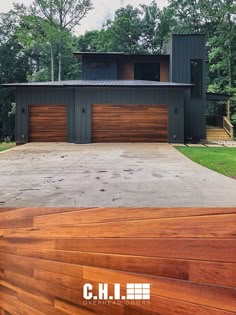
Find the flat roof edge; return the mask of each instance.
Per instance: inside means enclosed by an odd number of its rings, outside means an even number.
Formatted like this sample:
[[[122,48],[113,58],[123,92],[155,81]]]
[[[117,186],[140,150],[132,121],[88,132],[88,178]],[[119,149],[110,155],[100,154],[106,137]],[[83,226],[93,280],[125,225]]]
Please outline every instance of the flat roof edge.
[[[87,87],[91,88],[106,87],[112,88],[125,87],[129,88],[138,87],[144,87],[149,88],[147,87],[156,88],[162,88],[166,87],[171,88],[188,88],[194,85],[190,84],[180,83],[169,82],[165,82],[147,81],[142,82],[140,81],[131,80],[129,81],[123,81],[125,82],[119,81],[110,82],[93,81],[87,82],[83,81],[79,82],[75,81],[69,82],[64,81],[60,82],[45,82],[17,83],[13,83],[3,84],[0,86],[9,88],[12,87],[16,88],[23,87],[29,87],[27,88],[34,87],[82,87],[80,88]]]
[[[73,55],[78,56],[116,56],[135,57],[133,56],[142,57],[167,57],[171,55],[169,54],[135,54],[131,54],[115,52],[74,52]]]

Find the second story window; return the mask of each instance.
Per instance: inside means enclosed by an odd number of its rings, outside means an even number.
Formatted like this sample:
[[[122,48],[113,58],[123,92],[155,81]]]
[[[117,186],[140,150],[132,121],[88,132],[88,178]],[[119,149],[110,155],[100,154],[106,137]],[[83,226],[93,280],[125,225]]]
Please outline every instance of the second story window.
[[[160,64],[158,63],[135,63],[134,66],[134,79],[137,80],[160,81]]]
[[[202,60],[200,59],[192,59],[190,63],[191,79],[191,84],[194,84],[193,88],[192,86],[191,94],[193,98],[201,98],[202,96],[202,82],[203,84],[202,75]]]

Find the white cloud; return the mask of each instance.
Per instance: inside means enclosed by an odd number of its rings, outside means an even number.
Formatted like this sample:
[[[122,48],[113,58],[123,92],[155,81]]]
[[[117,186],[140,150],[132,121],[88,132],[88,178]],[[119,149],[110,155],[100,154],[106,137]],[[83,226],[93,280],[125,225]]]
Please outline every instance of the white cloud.
[[[93,0],[94,10],[91,11],[84,20],[82,20],[81,24],[76,30],[77,33],[83,33],[87,30],[91,30],[101,28],[102,24],[109,18],[113,17],[116,10],[122,6],[122,2],[124,6],[129,4],[135,7],[139,6],[141,4],[150,4],[153,0]],[[13,3],[22,3],[28,6],[33,0],[1,0],[0,5],[0,12],[6,12],[13,7]],[[162,8],[168,4],[168,0],[156,0],[159,7]]]

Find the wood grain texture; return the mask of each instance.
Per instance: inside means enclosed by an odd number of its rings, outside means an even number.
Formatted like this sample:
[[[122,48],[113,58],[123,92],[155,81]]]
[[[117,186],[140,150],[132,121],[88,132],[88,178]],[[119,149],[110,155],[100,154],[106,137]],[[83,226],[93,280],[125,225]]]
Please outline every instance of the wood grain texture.
[[[29,105],[29,142],[67,142],[67,107],[64,105]]]
[[[168,82],[169,80],[169,57],[167,56],[150,56],[146,57],[140,56],[129,56],[121,56],[119,58],[118,75],[118,79],[121,80],[134,80],[134,64],[137,63],[160,63],[160,81],[163,82]]]
[[[114,105],[92,104],[92,142],[168,142],[168,106],[164,105]]]
[[[129,208],[111,209],[95,208],[23,208],[21,209],[6,209],[0,213],[0,315],[129,315],[232,315],[236,313],[236,208],[193,208],[189,209]],[[123,301],[109,305],[93,303],[84,303],[82,291],[84,283],[91,283],[94,287],[94,293],[97,294],[98,283],[108,283],[110,290],[115,283],[120,283],[122,295],[126,292],[126,283],[151,283],[151,303],[127,303]]]

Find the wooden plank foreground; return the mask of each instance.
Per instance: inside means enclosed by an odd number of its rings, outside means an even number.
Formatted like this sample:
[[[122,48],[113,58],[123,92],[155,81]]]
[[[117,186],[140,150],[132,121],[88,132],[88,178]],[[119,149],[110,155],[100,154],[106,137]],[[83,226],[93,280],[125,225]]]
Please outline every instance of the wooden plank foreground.
[[[168,315],[236,315],[236,208],[207,208],[174,209],[144,208],[140,209],[124,208],[105,209],[99,208],[46,208],[6,209],[0,210],[0,315],[91,315],[95,314],[108,315],[145,315],[149,314]],[[95,291],[98,283],[108,283],[110,288],[116,283],[121,283],[121,291],[125,293],[126,283],[151,283],[151,301],[143,303],[123,301],[119,303],[115,302],[109,304],[85,303],[83,296],[83,286],[86,282],[94,285]]]

